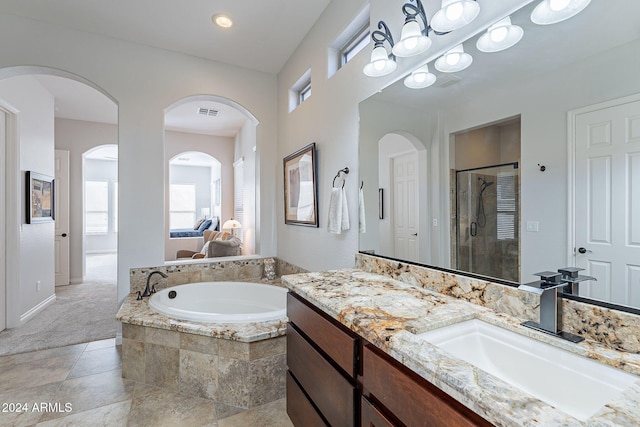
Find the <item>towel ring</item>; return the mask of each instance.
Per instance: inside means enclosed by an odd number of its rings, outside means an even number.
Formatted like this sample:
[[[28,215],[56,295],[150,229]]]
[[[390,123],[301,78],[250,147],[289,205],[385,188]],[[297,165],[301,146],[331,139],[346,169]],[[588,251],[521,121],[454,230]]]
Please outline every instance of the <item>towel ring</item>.
[[[349,173],[349,169],[350,168],[346,167],[337,172],[336,176],[334,178],[332,183],[332,187],[335,188],[335,180],[340,177],[341,172],[342,173],[347,174]],[[344,188],[344,187],[346,180],[343,178],[342,188]]]

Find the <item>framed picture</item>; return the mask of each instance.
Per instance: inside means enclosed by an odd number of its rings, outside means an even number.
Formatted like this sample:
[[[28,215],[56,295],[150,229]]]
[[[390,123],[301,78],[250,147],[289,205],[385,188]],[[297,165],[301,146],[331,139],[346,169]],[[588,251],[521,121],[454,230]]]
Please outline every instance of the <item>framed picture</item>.
[[[26,171],[26,192],[25,196],[26,202],[26,224],[45,222],[50,222],[54,221],[54,180],[52,177],[30,171]]]
[[[316,144],[313,143],[306,146],[284,158],[284,182],[285,224],[289,224],[315,227],[319,226],[318,218],[317,195],[316,168]]]

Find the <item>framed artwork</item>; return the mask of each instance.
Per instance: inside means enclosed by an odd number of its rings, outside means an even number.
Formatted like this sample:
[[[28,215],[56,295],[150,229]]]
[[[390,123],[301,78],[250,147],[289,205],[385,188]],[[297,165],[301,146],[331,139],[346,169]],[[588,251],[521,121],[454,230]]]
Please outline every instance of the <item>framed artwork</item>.
[[[284,182],[285,224],[300,225],[304,226],[319,227],[318,216],[316,170],[316,144],[312,143],[284,158]]]
[[[54,209],[54,180],[52,177],[30,171],[26,171],[26,192],[25,196],[26,202],[26,224],[45,222],[51,222],[55,220]]]

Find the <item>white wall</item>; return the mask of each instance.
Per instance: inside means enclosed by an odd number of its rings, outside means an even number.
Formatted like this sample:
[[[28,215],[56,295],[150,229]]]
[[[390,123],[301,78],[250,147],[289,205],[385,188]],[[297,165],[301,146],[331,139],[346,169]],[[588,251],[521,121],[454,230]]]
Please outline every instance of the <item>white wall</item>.
[[[277,138],[277,113],[273,107],[277,101],[276,79],[274,75],[244,69],[168,51],[125,42],[92,34],[79,32],[9,15],[0,15],[0,37],[14,42],[0,45],[0,78],[33,69],[10,69],[15,66],[40,66],[60,70],[60,74],[73,73],[100,88],[118,102],[119,111],[119,180],[120,184],[118,266],[118,298],[121,302],[129,292],[129,268],[161,265],[164,260],[164,174],[164,110],[178,100],[194,95],[213,94],[234,101],[252,113],[260,123],[256,133],[257,144],[263,156],[257,162],[275,163]],[[269,236],[273,236],[274,214],[273,198],[262,198],[259,213],[260,228]],[[268,255],[275,255],[275,239],[264,241],[261,248]],[[260,175],[262,186],[275,187],[272,174]],[[140,227],[138,218],[141,212],[147,213],[145,227]]]
[[[54,222],[26,224],[25,171],[32,171],[54,177],[54,100],[52,95],[30,76],[0,80],[0,99],[14,110],[17,110],[20,160],[20,179],[19,186],[21,217],[20,248],[7,248],[7,250],[18,250],[20,259],[18,292],[11,292],[12,298],[7,301],[8,306],[19,307],[16,313],[9,312],[8,327],[18,326],[21,317],[53,296],[55,287],[54,272]],[[36,281],[40,281],[40,291],[36,290]],[[17,284],[9,283],[6,285],[15,287]]]
[[[69,200],[70,208],[69,214],[70,226],[69,234],[70,242],[70,277],[71,283],[80,283],[84,277],[83,210],[83,154],[97,146],[118,144],[118,129],[117,125],[65,119],[55,119],[55,148],[70,151],[70,196]]]

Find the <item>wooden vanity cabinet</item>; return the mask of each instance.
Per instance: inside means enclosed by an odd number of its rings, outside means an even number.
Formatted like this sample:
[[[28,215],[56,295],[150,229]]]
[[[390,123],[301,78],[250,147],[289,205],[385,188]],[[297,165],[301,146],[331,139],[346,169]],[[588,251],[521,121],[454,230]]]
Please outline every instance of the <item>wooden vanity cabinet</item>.
[[[367,400],[377,402],[377,409],[365,400],[369,408],[363,404],[361,427],[379,427],[397,425],[389,420],[398,420],[399,425],[413,426],[454,427],[491,426],[493,425],[436,387],[371,344],[366,344],[363,349],[362,393]],[[376,412],[371,417],[371,422],[365,419],[369,410]]]
[[[290,320],[287,331],[287,412],[295,427],[319,427],[323,426],[342,427],[440,427],[492,426],[491,424],[421,377],[354,333],[298,295],[289,292],[287,303],[287,313]]]
[[[290,321],[287,331],[287,362],[288,368],[287,393],[287,412],[296,427],[316,426],[320,420],[327,425],[335,427],[351,427],[356,425],[359,408],[359,404],[356,383],[359,340],[358,336],[323,313],[299,296],[289,293],[287,304],[287,313]]]

